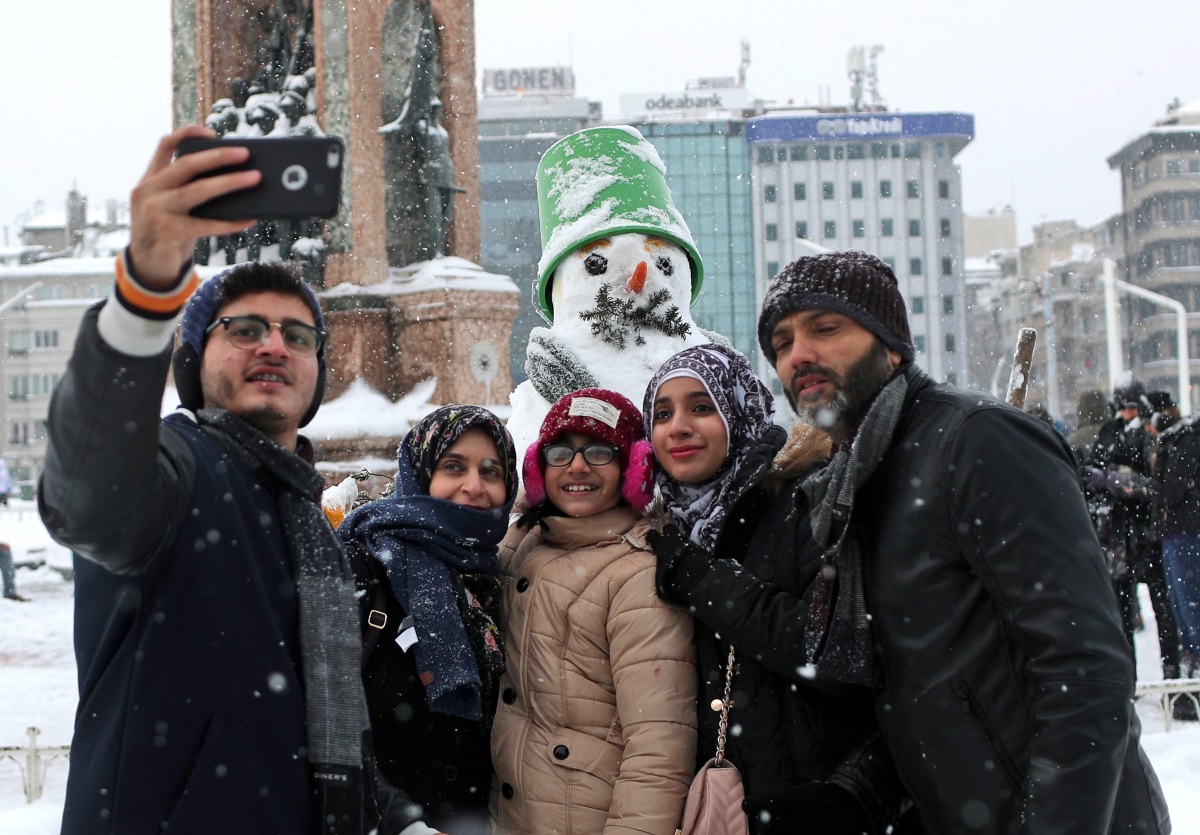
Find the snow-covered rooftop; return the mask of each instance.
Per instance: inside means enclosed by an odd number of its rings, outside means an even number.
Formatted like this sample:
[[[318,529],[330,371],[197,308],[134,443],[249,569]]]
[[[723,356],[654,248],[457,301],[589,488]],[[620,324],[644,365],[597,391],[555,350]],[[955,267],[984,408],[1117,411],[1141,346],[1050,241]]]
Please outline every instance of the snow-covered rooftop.
[[[397,295],[442,289],[515,293],[520,293],[519,289],[510,277],[485,271],[482,267],[468,260],[454,256],[446,256],[414,264],[401,268],[390,268],[387,280],[371,285],[344,283],[318,294],[321,298],[333,298],[359,296]]]

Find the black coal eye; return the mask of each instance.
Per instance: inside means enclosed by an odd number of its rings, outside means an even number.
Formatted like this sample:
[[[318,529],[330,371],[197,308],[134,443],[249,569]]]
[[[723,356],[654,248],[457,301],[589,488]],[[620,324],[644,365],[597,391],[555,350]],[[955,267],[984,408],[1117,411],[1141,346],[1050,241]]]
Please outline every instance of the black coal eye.
[[[672,262],[665,256],[663,257],[659,257],[656,261],[656,266],[664,276],[669,276],[673,275],[674,269]]]
[[[608,260],[603,256],[596,253],[592,253],[587,256],[584,263],[584,267],[588,274],[595,276],[601,275],[606,272],[608,264]]]

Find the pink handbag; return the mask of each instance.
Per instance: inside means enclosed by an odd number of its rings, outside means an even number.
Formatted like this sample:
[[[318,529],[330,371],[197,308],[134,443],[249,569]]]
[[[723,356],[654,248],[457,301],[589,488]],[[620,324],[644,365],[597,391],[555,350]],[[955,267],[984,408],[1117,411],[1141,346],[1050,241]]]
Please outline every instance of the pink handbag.
[[[705,763],[691,783],[687,797],[682,827],[677,831],[677,835],[748,835],[748,819],[743,809],[744,791],[740,773],[735,766],[724,759],[729,710],[733,706],[730,697],[734,665],[734,650],[731,645],[729,652],[724,693],[720,706],[721,716],[719,724],[716,756]]]

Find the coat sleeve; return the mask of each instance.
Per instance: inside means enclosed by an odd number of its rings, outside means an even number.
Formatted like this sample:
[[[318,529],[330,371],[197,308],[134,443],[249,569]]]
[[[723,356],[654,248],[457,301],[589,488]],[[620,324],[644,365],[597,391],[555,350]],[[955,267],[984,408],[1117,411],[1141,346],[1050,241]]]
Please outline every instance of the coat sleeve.
[[[798,547],[802,553],[796,554],[798,593],[792,593],[771,580],[760,577],[732,559],[719,557],[709,565],[690,595],[690,606],[696,617],[763,667],[798,684],[814,685],[811,676],[806,675],[803,635],[810,604],[810,595],[820,567],[820,557],[810,537]]]
[[[686,613],[660,600],[655,593],[653,559],[638,551],[644,565],[616,590],[608,617],[607,628],[618,715],[625,746],[604,832],[608,835],[633,832],[672,835],[681,822],[684,803],[696,764],[696,703],[698,683],[692,620]]]
[[[170,322],[164,348],[148,356],[125,353],[103,338],[99,323],[104,307],[102,303],[86,313],[66,371],[52,398],[48,418],[49,441],[38,493],[39,509],[46,527],[57,542],[117,573],[140,573],[169,547],[184,516],[194,474],[194,459],[180,437],[163,426],[159,416],[170,357]]]
[[[1028,677],[1032,735],[1024,795],[1022,832],[1107,832],[1114,805],[1132,723],[1134,676],[1131,654],[1122,632],[1110,580],[1068,452],[1060,439],[1035,419],[1000,408],[981,409],[966,416],[949,441],[942,464],[950,515],[966,560],[976,574],[1007,637],[1025,658],[1022,674]]]

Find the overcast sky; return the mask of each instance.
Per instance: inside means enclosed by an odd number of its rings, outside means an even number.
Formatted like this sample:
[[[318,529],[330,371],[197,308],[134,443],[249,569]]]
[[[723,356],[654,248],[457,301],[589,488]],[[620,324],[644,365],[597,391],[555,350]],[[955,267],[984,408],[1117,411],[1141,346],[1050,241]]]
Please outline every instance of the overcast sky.
[[[1082,5],[1070,0],[1023,0],[986,4],[949,0],[714,2],[707,0],[476,0],[477,67],[573,65],[579,94],[603,101],[606,116],[616,116],[620,93],[680,90],[691,77],[735,75],[741,38],[752,43],[747,86],[758,98],[814,104],[825,95],[836,104],[847,101],[846,52],[853,45],[885,45],[878,60],[880,93],[892,109],[922,112],[952,110],[975,114],[976,138],[958,157],[963,173],[964,209],[973,214],[1008,203],[1015,207],[1021,241],[1028,240],[1033,223],[1069,217],[1088,224],[1120,210],[1119,182],[1104,160],[1164,112],[1168,101],[1200,99],[1200,51],[1195,45],[1196,0],[1150,0],[1136,4],[1105,0]],[[170,0],[38,0],[6,4],[0,28],[0,97],[1,228],[39,201],[59,207],[74,182],[95,206],[110,198],[127,199],[159,136],[170,129]]]

